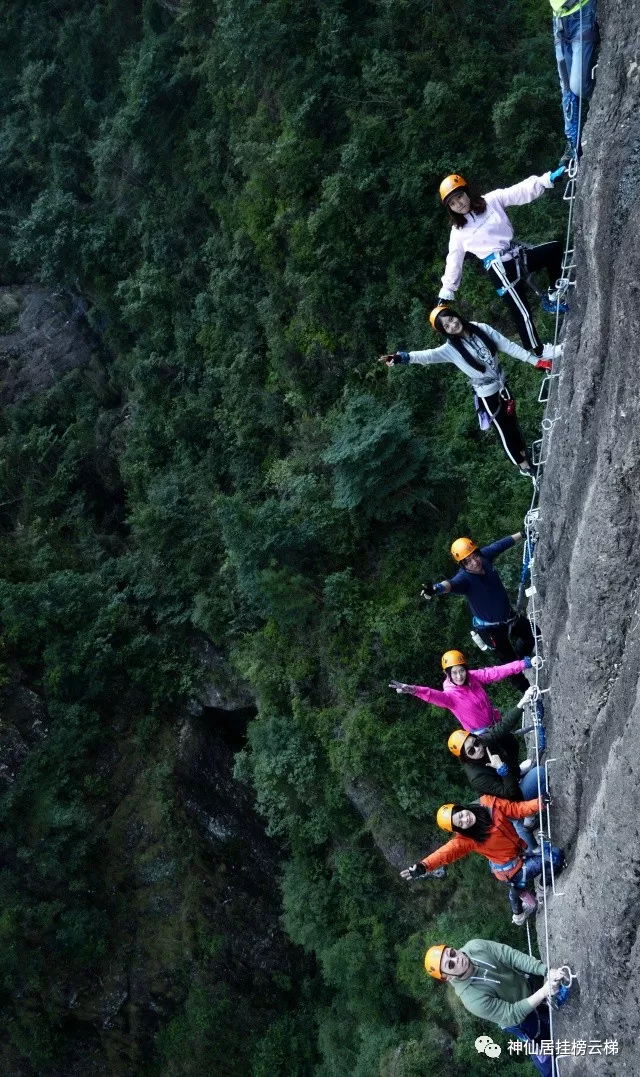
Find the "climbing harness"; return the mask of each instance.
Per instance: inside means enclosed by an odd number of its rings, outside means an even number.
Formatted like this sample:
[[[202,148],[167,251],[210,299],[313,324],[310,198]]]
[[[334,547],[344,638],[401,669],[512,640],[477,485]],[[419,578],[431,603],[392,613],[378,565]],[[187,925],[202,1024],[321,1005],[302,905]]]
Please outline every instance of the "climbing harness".
[[[506,250],[492,252],[483,259],[483,269],[488,270],[492,267],[497,269],[497,261],[503,265],[509,262],[513,262],[516,274],[513,280],[506,280],[506,273],[502,275],[506,282],[503,286],[496,289],[497,296],[503,297],[508,292],[512,292],[518,282],[524,277],[528,281],[526,258],[526,247],[522,244],[512,242]]]
[[[525,285],[541,300],[548,296],[546,292],[537,285],[528,265],[527,253],[533,245],[520,242],[513,242],[502,252],[493,252],[483,259],[483,266],[486,271],[492,268],[499,272],[505,283],[496,289],[496,294],[502,298],[507,293],[511,294],[514,300],[520,300],[515,290],[518,283],[523,280]],[[515,270],[515,276],[509,280],[506,271],[499,271],[497,265],[498,261],[503,266],[508,263],[513,263]]]

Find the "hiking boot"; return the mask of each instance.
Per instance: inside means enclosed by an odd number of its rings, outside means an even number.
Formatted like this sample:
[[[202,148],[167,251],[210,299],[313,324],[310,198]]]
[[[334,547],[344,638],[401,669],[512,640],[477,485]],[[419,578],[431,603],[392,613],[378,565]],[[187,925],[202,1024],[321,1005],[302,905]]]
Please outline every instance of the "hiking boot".
[[[522,904],[524,909],[530,908],[532,911],[535,910],[537,906],[537,902],[535,896],[529,890],[523,890],[520,896]]]
[[[517,926],[522,926],[527,918],[537,912],[538,903],[534,895],[525,890],[521,896],[521,900],[523,907],[523,911],[518,914],[513,914],[512,919],[512,923]]]
[[[570,163],[576,156],[576,150],[571,140],[567,139],[566,145],[558,166],[568,168]]]
[[[555,313],[566,314],[568,311],[568,305],[560,300],[556,292],[549,295],[546,294],[541,297],[540,302],[543,311],[549,314],[557,314]]]

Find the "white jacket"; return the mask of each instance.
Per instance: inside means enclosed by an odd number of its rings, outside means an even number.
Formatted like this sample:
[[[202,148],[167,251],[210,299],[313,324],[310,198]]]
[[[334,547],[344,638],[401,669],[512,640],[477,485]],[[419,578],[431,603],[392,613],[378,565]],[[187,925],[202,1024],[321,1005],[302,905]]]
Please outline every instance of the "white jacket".
[[[478,371],[464,359],[451,342],[447,341],[444,345],[431,350],[409,352],[409,362],[424,365],[443,363],[451,363],[463,372],[469,380],[474,391],[479,397],[486,398],[500,391],[505,385],[504,372],[496,356],[492,356],[480,337],[464,338],[465,348],[471,343],[476,356],[485,366],[485,371]],[[498,350],[530,364],[535,365],[538,361],[538,357],[511,341],[489,325],[482,323],[470,323],[478,325],[493,342]]]
[[[439,297],[448,300],[453,299],[460,282],[465,254],[470,253],[482,260],[493,252],[505,252],[512,242],[514,231],[506,212],[506,207],[528,204],[542,195],[546,189],[553,187],[549,172],[540,177],[532,176],[508,188],[495,190],[483,196],[488,207],[482,214],[466,213],[466,224],[461,228],[452,227],[447,258]]]

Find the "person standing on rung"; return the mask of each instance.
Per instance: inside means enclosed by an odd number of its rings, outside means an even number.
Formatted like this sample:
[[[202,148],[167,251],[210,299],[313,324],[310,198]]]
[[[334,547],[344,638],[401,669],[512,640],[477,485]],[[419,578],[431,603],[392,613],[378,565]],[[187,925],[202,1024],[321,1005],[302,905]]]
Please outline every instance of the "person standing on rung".
[[[529,364],[546,373],[552,370],[552,360],[562,355],[563,345],[556,345],[551,351],[551,358],[541,359],[504,336],[488,324],[471,322],[449,306],[441,305],[431,311],[429,319],[432,327],[446,338],[446,343],[437,348],[410,352],[401,351],[381,356],[379,360],[389,366],[401,364],[417,364],[425,366],[449,362],[465,374],[474,392],[474,402],[481,430],[494,429],[508,458],[525,476],[534,479],[534,472],[516,415],[516,402],[508,387],[498,353],[502,352]]]
[[[553,33],[555,53],[561,89],[565,133],[567,140],[567,147],[563,161],[579,156],[580,98],[584,102],[588,101],[593,93],[594,81],[592,77],[594,54],[599,38],[596,8],[596,0],[550,0],[553,16]]]
[[[440,185],[440,196],[452,225],[449,246],[438,304],[447,304],[453,299],[460,284],[465,256],[468,252],[480,259],[491,277],[499,296],[503,297],[511,311],[524,346],[538,357],[553,358],[554,345],[542,343],[535,325],[528,300],[526,278],[532,273],[544,269],[548,272],[549,290],[541,299],[542,309],[549,313],[566,312],[567,306],[561,302],[556,283],[562,278],[562,244],[557,240],[531,247],[514,242],[514,230],[506,211],[508,207],[525,205],[537,199],[558,182],[566,172],[566,167],[561,167],[542,176],[532,176],[512,186],[479,195],[460,174],[448,175]]]
[[[522,540],[524,534],[517,532],[481,548],[470,538],[464,537],[455,540],[451,547],[451,555],[460,567],[455,576],[437,583],[423,585],[421,596],[429,600],[438,595],[457,594],[466,597],[472,615],[473,631],[495,654],[503,664],[534,654],[535,647],[534,637],[527,617],[513,610],[509,597],[498,572],[493,563],[496,558]],[[530,685],[522,671],[511,678],[521,692],[525,692]]]
[[[542,1041],[553,1043],[550,1028],[548,1001],[558,995],[565,974],[563,968],[549,968],[540,960],[504,944],[484,939],[471,939],[458,950],[446,943],[431,945],[423,958],[426,972],[436,980],[448,982],[462,1004],[473,1016],[496,1024],[505,1032],[530,1045],[527,1055],[540,1077],[550,1077],[557,1072],[552,1055],[542,1051]]]

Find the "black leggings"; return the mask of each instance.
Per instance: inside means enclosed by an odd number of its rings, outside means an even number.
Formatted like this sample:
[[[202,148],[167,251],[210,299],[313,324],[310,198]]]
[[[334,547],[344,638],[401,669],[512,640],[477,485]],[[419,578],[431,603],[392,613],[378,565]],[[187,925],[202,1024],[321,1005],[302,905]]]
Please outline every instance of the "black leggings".
[[[478,398],[480,404],[491,419],[492,425],[495,430],[508,458],[517,466],[526,461],[530,463],[522,433],[519,426],[515,410],[515,402],[506,388],[502,397],[498,392],[486,398]]]
[[[479,627],[475,629],[483,640],[494,649],[497,658],[503,663],[511,662],[533,654],[535,647],[535,642],[528,618],[523,615],[519,615],[510,627],[507,623],[484,627]],[[523,692],[529,687],[529,683],[524,673],[512,675],[509,679]]]
[[[524,347],[538,355],[542,354],[543,346],[534,323],[527,295],[527,286],[524,277],[518,278],[518,263],[514,259],[504,262],[497,258],[488,269],[496,289],[506,288],[503,297],[513,315]],[[562,245],[558,240],[526,249],[526,272],[532,273],[542,269],[547,269],[550,287],[554,288],[562,273]]]

